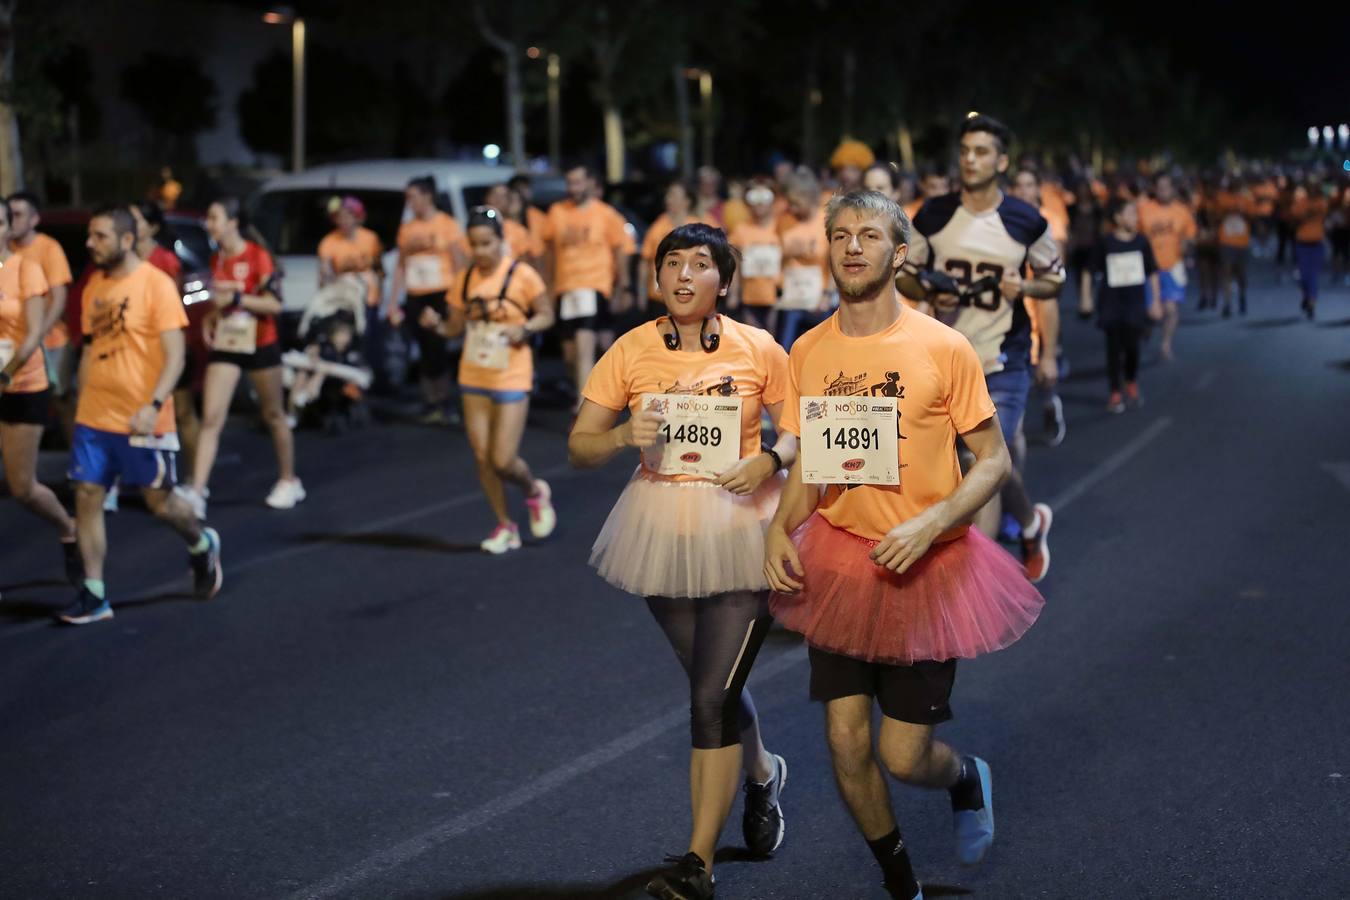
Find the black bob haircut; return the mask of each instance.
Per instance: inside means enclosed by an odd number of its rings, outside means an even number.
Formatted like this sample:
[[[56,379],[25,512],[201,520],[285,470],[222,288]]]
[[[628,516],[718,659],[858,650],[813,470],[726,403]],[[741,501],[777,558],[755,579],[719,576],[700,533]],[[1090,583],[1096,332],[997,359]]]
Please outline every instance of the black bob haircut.
[[[979,132],[990,134],[998,142],[1000,153],[1007,153],[1012,142],[1012,132],[1005,124],[991,116],[978,114],[965,120],[959,131],[958,139],[970,133]]]
[[[736,271],[738,254],[729,242],[726,233],[720,228],[700,223],[692,223],[676,227],[661,241],[656,252],[655,265],[658,273],[666,255],[673,251],[690,249],[706,246],[719,272],[720,287],[730,286]]]

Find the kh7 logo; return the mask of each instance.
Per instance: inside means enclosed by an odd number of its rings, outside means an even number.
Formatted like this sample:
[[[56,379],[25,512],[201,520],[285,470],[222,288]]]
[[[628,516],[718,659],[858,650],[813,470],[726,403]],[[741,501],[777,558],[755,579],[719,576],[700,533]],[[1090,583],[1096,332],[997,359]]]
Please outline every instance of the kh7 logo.
[[[701,459],[701,453],[692,451],[684,454],[680,457],[681,461],[687,463],[698,463]]]
[[[861,470],[865,465],[865,460],[861,458],[855,458],[842,462],[841,467],[844,471],[853,472]]]

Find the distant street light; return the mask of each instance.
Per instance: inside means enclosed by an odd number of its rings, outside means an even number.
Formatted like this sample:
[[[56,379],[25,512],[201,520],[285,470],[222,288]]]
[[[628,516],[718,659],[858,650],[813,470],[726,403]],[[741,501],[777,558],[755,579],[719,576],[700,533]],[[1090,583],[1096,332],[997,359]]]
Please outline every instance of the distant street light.
[[[685,73],[686,78],[698,80],[699,84],[703,130],[702,165],[713,166],[713,76],[710,70],[699,68],[686,68]]]
[[[1342,123],[1338,129],[1339,146],[1344,151],[1350,143],[1350,124]]]
[[[1319,129],[1315,126],[1310,126],[1307,131],[1307,134],[1310,147],[1316,148],[1319,138]]]
[[[296,15],[294,8],[287,6],[278,6],[271,9],[263,15],[263,22],[270,25],[291,25],[292,41],[293,116],[292,127],[292,170],[297,173],[303,171],[305,156],[305,103],[306,97],[305,74],[305,21]]]
[[[547,97],[548,119],[548,143],[550,164],[553,169],[560,170],[562,166],[560,144],[561,115],[560,106],[560,54],[550,52],[547,56],[547,66],[548,84]]]
[[[1322,133],[1325,143],[1327,149],[1333,149],[1334,145],[1334,139],[1335,131],[1332,126],[1328,125],[1323,128]]]

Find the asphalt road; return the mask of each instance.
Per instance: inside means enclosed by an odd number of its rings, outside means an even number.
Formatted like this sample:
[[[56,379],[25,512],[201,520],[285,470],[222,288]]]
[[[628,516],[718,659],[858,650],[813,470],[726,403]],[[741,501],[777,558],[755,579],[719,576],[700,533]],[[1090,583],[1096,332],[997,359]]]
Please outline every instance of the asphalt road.
[[[226,590],[211,603],[190,600],[182,545],[132,505],[110,520],[112,621],[78,629],[47,625],[49,611],[69,601],[53,536],[9,500],[0,504],[0,897],[635,898],[664,853],[683,852],[688,829],[686,692],[676,661],[641,603],[606,586],[585,565],[590,544],[629,472],[626,464],[581,474],[565,467],[565,414],[540,410],[526,436],[525,455],[552,484],[562,523],[553,539],[500,559],[475,550],[491,523],[462,432],[392,423],[340,438],[301,433],[298,458],[311,498],[295,512],[273,513],[261,504],[274,476],[265,437],[241,425],[228,432],[211,514],[224,539]],[[1027,467],[1032,493],[1057,507],[1046,613],[1026,638],[1008,651],[962,665],[944,739],[992,762],[999,834],[988,861],[969,871],[955,864],[947,798],[897,786],[892,791],[926,896],[1093,898],[1350,898],[1350,480],[1350,291],[1330,291],[1315,324],[1298,319],[1296,293],[1263,268],[1245,321],[1189,311],[1172,365],[1150,364],[1142,376],[1146,407],[1117,417],[1105,412],[1101,337],[1089,324],[1066,322],[1073,373],[1062,389],[1071,427],[1062,447],[1032,447]],[[773,632],[751,678],[769,746],[790,761],[786,843],[772,861],[748,861],[740,851],[739,804],[721,841],[719,898],[881,898],[877,869],[834,791],[817,707],[807,702],[805,652],[793,634]]]

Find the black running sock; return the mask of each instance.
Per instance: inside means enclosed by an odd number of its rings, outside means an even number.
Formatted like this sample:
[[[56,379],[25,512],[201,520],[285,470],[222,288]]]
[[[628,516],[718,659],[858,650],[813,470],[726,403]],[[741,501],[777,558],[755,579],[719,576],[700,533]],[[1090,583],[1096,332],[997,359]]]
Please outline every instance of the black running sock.
[[[907,851],[897,828],[881,838],[866,842],[883,871],[885,882],[888,888],[910,898],[916,895],[919,889],[913,873]]]
[[[982,787],[978,771],[972,759],[967,756],[961,758],[961,766],[960,773],[956,782],[949,790],[953,811],[980,810],[984,805]]]

